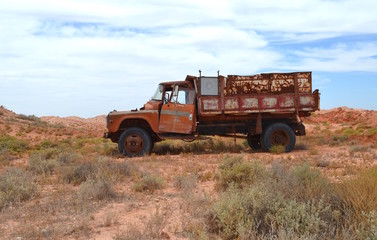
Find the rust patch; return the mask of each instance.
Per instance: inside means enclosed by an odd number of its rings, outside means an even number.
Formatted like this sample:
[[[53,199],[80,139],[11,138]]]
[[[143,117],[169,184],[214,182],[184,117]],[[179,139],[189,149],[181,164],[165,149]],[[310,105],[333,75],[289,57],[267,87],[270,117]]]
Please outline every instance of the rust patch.
[[[238,102],[237,98],[229,98],[225,100],[225,109],[229,110],[232,109],[237,109],[239,108],[238,103]]]
[[[258,108],[258,104],[259,102],[257,98],[253,98],[249,97],[247,98],[243,98],[242,102],[243,102],[242,108],[247,109],[256,109]]]
[[[262,101],[262,104],[263,108],[268,109],[272,108],[276,108],[277,106],[277,102],[278,102],[276,97],[264,97]]]
[[[287,108],[294,107],[295,105],[293,96],[284,96],[282,97],[281,97],[280,101],[279,106],[283,108]]]
[[[203,109],[204,111],[213,110],[219,110],[219,99],[203,99],[202,101],[203,105]]]
[[[275,94],[284,93],[294,93],[294,77],[297,75],[299,92],[302,93],[311,93],[311,72],[301,72],[299,73],[279,73],[261,74],[246,76],[232,75],[228,75],[226,86],[224,90],[225,96],[244,94],[275,93]]]
[[[305,106],[311,106],[309,107],[315,106],[315,101],[313,96],[307,95],[309,96],[300,96],[300,105]]]

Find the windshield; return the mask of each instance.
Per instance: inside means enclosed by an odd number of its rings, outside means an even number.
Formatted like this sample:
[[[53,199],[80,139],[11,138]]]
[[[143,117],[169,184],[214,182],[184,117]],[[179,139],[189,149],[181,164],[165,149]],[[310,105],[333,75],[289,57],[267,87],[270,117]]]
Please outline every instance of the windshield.
[[[163,92],[163,85],[159,85],[155,93],[152,97],[152,100],[157,100],[161,101],[162,100]]]

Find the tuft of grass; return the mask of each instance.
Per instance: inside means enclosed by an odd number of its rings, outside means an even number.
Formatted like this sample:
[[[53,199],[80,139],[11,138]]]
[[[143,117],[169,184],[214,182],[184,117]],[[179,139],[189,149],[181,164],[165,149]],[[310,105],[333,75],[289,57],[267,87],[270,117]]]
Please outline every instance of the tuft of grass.
[[[350,153],[361,152],[366,152],[369,148],[368,146],[360,145],[355,145],[357,146],[352,146],[350,150],[349,151]]]
[[[269,150],[271,153],[276,154],[281,154],[285,152],[285,149],[283,145],[273,145]]]
[[[90,200],[100,200],[111,199],[115,198],[116,195],[113,186],[113,184],[109,181],[102,179],[88,179],[88,180],[82,183],[78,191],[78,198],[83,201]]]
[[[152,193],[156,190],[161,189],[164,187],[164,181],[161,177],[149,174],[145,174],[141,179],[137,180],[133,186],[132,187],[133,190],[137,192],[148,192]]]
[[[57,167],[58,163],[55,158],[57,153],[56,154],[55,149],[49,149],[47,150],[39,151],[32,154],[29,158],[27,170],[32,172],[36,174],[41,174],[45,176],[50,175],[51,175],[56,167]]]
[[[332,191],[330,183],[324,176],[322,176],[320,171],[316,169],[311,169],[309,164],[302,164],[297,166],[290,171],[287,181],[284,187],[285,196],[293,198],[297,200],[305,202],[310,200],[315,199],[319,200],[324,194],[328,194]]]
[[[197,185],[197,177],[193,174],[189,174],[191,175],[180,175],[176,176],[173,180],[173,183],[174,187],[178,189],[186,192],[188,191],[192,191]]]
[[[337,185],[335,189],[339,196],[340,200],[344,206],[344,211],[351,211],[352,215],[357,219],[361,221],[365,220],[364,213],[368,213],[377,209],[377,168],[373,166],[373,168],[366,170],[359,174],[356,178],[350,179],[341,183]]]
[[[0,176],[0,210],[8,206],[19,202],[26,201],[35,197],[39,196],[40,191],[38,186],[33,182],[32,178],[33,177],[19,169],[15,168],[16,169],[10,169],[4,174]]]

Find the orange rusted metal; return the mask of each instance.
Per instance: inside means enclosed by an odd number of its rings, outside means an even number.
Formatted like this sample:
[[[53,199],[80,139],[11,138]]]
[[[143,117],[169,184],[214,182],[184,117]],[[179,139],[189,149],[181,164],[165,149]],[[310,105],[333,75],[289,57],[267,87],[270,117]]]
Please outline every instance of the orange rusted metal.
[[[196,123],[195,118],[195,105],[188,105],[172,103],[168,103],[163,105],[161,111],[160,117],[159,132],[177,133],[188,134],[192,133],[194,129],[194,123]]]

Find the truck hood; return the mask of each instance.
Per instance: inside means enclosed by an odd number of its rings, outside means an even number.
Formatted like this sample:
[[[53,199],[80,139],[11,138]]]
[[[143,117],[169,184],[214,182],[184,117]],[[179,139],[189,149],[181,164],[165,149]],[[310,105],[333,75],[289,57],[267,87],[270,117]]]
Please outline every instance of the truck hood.
[[[136,114],[140,114],[141,112],[146,113],[158,113],[158,110],[140,110],[124,111],[117,111],[115,110],[111,112],[107,115],[112,116],[123,115],[127,114],[128,115]]]

